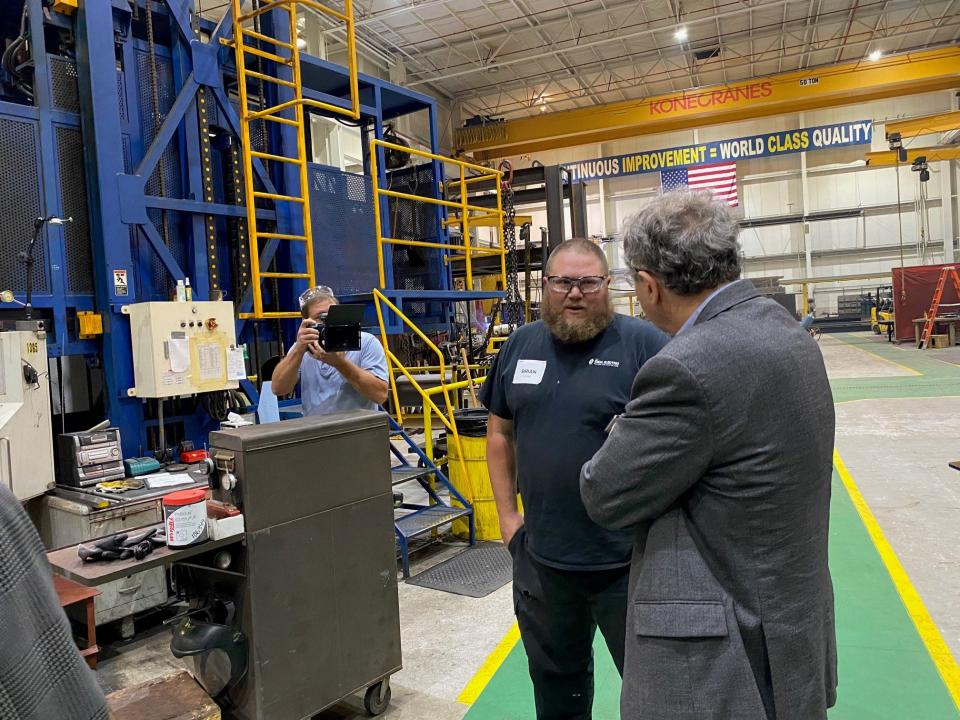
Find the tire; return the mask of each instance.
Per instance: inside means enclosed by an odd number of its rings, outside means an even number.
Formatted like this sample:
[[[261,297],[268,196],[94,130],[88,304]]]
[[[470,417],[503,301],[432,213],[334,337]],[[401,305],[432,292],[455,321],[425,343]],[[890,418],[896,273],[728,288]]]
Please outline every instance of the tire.
[[[386,710],[390,703],[392,695],[392,691],[388,684],[382,701],[380,697],[381,687],[384,683],[388,683],[388,679],[377,683],[367,689],[364,698],[364,706],[367,712],[370,716],[375,717],[382,715]]]

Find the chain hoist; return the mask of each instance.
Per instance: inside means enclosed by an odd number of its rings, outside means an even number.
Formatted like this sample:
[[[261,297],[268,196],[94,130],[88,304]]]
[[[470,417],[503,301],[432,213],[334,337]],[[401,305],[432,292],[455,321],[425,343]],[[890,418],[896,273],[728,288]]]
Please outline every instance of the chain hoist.
[[[233,275],[234,287],[234,303],[239,304],[249,286],[249,267],[247,225],[245,218],[239,217],[231,218],[230,225],[235,238]],[[242,206],[244,202],[240,149],[238,142],[230,142],[230,168],[228,174],[232,199],[235,205]]]
[[[154,138],[159,131],[163,118],[160,106],[159,75],[158,71],[153,19],[152,0],[146,0],[145,7],[146,32],[148,49],[149,73],[153,126],[153,132]],[[163,156],[161,158],[157,170],[159,185],[159,197],[167,197],[166,178]],[[165,246],[170,247],[170,242],[167,212],[159,210],[161,221],[161,234]],[[165,150],[164,154],[170,151]]]
[[[208,203],[216,202],[213,186],[212,153],[209,119],[206,94],[206,88],[201,88],[197,94],[198,121],[200,133],[200,141],[203,193],[204,201]],[[216,237],[216,224],[214,215],[208,214],[204,216],[205,234],[205,243],[207,247],[207,260],[211,299],[217,299],[222,297],[220,283]]]
[[[503,222],[503,241],[506,252],[505,263],[506,277],[505,298],[501,306],[501,317],[504,323],[512,325],[519,325],[523,323],[523,305],[519,290],[518,263],[516,241],[516,235],[514,193],[512,185],[513,177],[513,168],[510,162],[505,160],[500,163],[498,169],[505,174],[505,178],[501,181],[501,207],[504,213]]]

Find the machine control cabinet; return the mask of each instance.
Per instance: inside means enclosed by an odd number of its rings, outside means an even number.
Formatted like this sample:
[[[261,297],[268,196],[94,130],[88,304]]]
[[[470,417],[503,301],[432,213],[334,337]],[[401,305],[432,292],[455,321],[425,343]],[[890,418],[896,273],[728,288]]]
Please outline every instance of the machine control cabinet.
[[[124,310],[130,317],[135,386],[129,394],[144,398],[163,398],[238,388],[239,380],[246,377],[243,348],[237,346],[233,303],[225,301],[151,302],[128,305]]]
[[[41,324],[25,322],[17,325],[35,325],[36,329],[0,331],[0,482],[9,487],[21,501],[41,495],[54,484],[54,467],[50,391],[46,336]]]

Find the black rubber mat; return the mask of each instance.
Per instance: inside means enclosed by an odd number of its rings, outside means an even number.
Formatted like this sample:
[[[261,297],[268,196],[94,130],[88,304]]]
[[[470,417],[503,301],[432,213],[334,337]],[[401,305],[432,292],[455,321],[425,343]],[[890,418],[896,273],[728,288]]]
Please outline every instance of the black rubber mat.
[[[409,584],[475,598],[484,597],[504,586],[512,580],[512,559],[506,548],[499,542],[481,542],[456,556],[405,580]]]

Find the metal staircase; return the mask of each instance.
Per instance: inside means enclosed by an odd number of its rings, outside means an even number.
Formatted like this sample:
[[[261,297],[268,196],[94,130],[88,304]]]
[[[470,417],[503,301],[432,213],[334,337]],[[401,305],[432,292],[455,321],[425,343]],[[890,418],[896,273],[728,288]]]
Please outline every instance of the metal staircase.
[[[400,436],[409,449],[419,458],[420,466],[415,467],[408,462],[404,454],[391,442],[391,452],[400,462],[391,468],[394,487],[415,479],[429,496],[429,504],[402,503],[395,515],[395,529],[398,549],[401,557],[403,577],[408,578],[410,573],[409,563],[410,541],[416,538],[425,536],[457,519],[466,519],[469,524],[469,545],[475,545],[475,528],[473,508],[450,482],[446,476],[404,431],[394,419],[390,418],[392,433]],[[437,491],[438,484],[448,490],[450,498],[456,499],[464,507],[452,507]]]
[[[360,112],[352,0],[344,0],[344,13],[311,0],[276,0],[268,2],[253,1],[253,9],[243,13],[243,0],[231,0],[233,15],[233,41],[223,41],[235,49],[240,104],[241,143],[253,302],[252,312],[239,314],[244,319],[300,318],[299,309],[264,311],[262,281],[267,280],[306,280],[308,287],[316,284],[309,197],[308,162],[304,131],[304,107],[312,107],[358,120]],[[297,9],[301,6],[343,21],[346,27],[350,85],[350,108],[303,97],[301,82],[297,19]],[[299,176],[299,194],[284,194],[257,188],[254,183],[254,161],[281,163],[296,166]],[[251,141],[251,124],[265,122],[294,127],[296,137],[296,151],[293,155],[252,149]],[[261,269],[261,258],[265,248],[260,241],[305,243],[304,266],[270,270]],[[267,199],[288,213],[292,227],[290,232],[278,232],[274,229],[265,229],[257,216],[257,203]],[[251,108],[248,84],[251,80],[272,84],[271,100],[276,96],[276,103],[267,107]],[[260,22],[269,14],[270,19],[262,24],[275,29],[281,37],[269,35]],[[248,69],[248,57],[259,58],[259,70]]]

